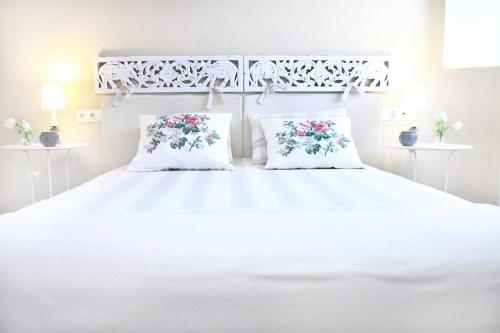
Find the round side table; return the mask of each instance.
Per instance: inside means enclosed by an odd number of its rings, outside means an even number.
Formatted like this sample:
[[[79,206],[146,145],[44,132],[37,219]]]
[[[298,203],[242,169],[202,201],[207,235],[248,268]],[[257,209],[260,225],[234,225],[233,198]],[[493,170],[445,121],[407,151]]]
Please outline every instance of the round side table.
[[[33,170],[32,169],[32,161],[30,153],[32,152],[43,151],[46,153],[47,161],[48,177],[49,195],[51,198],[53,194],[52,187],[51,151],[65,151],[65,169],[66,187],[67,191],[70,187],[69,166],[70,157],[72,152],[77,149],[85,148],[91,146],[87,143],[65,143],[57,145],[53,147],[46,147],[38,143],[30,145],[19,145],[21,144],[2,146],[0,149],[14,151],[20,151],[24,152],[28,160],[29,166],[29,171]],[[31,194],[32,203],[34,203],[35,199],[33,181],[29,181]]]
[[[448,156],[445,168],[445,172],[444,191],[447,192],[448,190],[448,179],[449,173],[448,169],[450,160],[454,153],[458,151],[472,150],[474,146],[468,145],[457,144],[435,143],[418,143],[412,146],[404,146],[398,143],[399,144],[386,144],[385,147],[391,149],[408,150],[410,154],[410,158],[413,162],[413,179],[416,183],[417,179],[417,169],[418,165],[417,156],[417,151],[438,151],[447,152]]]

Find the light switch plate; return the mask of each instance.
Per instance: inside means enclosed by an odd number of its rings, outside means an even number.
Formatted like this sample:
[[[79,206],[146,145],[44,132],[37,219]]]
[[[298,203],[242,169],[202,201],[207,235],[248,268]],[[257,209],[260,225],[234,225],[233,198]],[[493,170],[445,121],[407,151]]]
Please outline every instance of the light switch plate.
[[[385,121],[409,121],[416,120],[416,116],[414,110],[400,108],[394,107],[386,107],[388,108],[383,108],[382,113],[382,120]]]
[[[77,121],[80,122],[88,122],[86,123],[93,122],[100,122],[102,119],[102,114],[100,109],[77,109],[76,112]]]

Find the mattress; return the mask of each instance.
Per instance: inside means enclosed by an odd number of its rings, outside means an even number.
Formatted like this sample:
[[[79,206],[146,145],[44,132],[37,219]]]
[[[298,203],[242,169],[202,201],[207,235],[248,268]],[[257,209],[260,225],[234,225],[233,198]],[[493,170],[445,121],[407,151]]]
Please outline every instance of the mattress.
[[[56,197],[32,206],[25,211],[52,212],[56,206],[58,212],[111,212],[134,213],[148,212],[193,213],[238,213],[264,211],[275,212],[309,210],[317,211],[328,210],[398,209],[407,207],[454,206],[471,206],[469,202],[383,171],[367,166],[363,169],[317,169],[265,170],[263,165],[252,164],[250,159],[236,159],[234,171],[179,171],[157,172],[126,172],[126,167],[122,167],[97,178],[86,184]]]
[[[0,216],[0,332],[359,332],[500,332],[500,213],[497,207],[475,204],[370,167],[357,170],[265,170],[244,160],[237,160],[235,171],[175,171],[151,173],[129,173],[120,168],[67,192],[19,211]]]

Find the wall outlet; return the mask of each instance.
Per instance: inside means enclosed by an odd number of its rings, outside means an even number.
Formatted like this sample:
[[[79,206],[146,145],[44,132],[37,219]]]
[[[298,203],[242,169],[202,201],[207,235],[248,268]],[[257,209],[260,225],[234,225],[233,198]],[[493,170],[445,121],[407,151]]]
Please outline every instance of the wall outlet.
[[[102,119],[102,114],[100,109],[78,109],[80,110],[76,110],[76,115],[78,123],[79,122],[100,122]]]
[[[388,107],[390,108],[383,108],[382,113],[382,120],[385,121],[412,121],[416,120],[416,118],[415,111],[413,110],[398,108]]]
[[[39,171],[28,171],[27,174],[28,182],[32,184],[35,184],[39,182]]]

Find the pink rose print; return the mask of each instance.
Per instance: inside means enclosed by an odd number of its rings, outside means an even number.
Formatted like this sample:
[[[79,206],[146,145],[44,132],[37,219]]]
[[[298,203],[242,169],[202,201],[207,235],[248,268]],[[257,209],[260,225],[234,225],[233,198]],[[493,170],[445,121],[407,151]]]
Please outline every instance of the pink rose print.
[[[327,130],[327,126],[326,128],[325,124],[321,123],[316,123],[318,124],[313,125],[313,127],[312,127],[314,131],[319,132],[325,132]]]
[[[298,130],[295,132],[296,136],[304,136],[305,132],[302,130]]]
[[[278,151],[283,157],[289,156],[294,150],[302,148],[309,154],[315,154],[322,153],[323,157],[330,153],[335,153],[347,146],[350,140],[342,134],[338,134],[333,121],[329,120],[322,121],[318,120],[314,120],[299,122],[287,120],[283,122],[283,131],[276,133],[277,142],[280,147]]]
[[[152,154],[160,144],[168,142],[171,149],[182,149],[190,151],[194,149],[202,150],[207,145],[211,145],[215,144],[217,140],[220,140],[220,136],[215,130],[211,130],[205,122],[211,118],[204,114],[176,114],[169,116],[163,116],[157,117],[155,123],[147,127],[147,136],[150,140],[148,144],[144,147],[148,153]]]
[[[197,118],[193,116],[186,116],[185,120],[186,124],[191,125],[189,126],[194,126],[198,124],[199,122]]]

